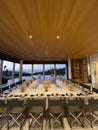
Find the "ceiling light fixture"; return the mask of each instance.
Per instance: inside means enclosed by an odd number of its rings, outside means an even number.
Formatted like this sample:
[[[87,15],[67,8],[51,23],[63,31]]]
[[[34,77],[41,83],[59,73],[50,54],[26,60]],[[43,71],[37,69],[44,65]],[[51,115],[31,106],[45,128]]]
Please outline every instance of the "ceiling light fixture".
[[[45,55],[47,55],[47,51],[45,51]]]
[[[32,35],[30,35],[29,38],[32,39]]]
[[[57,36],[57,39],[61,38],[59,37],[61,36]]]

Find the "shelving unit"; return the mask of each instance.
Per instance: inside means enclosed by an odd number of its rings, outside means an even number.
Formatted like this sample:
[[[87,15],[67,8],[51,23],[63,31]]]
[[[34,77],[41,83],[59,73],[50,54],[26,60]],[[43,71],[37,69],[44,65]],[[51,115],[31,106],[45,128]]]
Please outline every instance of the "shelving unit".
[[[88,77],[87,64],[87,60],[85,59],[83,59],[83,73],[84,71],[83,76],[84,82],[88,83],[86,82],[88,82]]]
[[[83,82],[88,82],[88,78],[87,67],[87,60],[85,59],[71,59],[71,69],[72,79],[75,80],[79,80]]]

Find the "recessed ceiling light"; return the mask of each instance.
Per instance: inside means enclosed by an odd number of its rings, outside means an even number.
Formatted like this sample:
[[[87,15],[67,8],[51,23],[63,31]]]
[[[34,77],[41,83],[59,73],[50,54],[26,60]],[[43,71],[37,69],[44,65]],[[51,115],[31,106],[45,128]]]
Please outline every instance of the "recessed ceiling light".
[[[57,36],[57,39],[61,38],[59,37],[61,36]]]
[[[31,40],[32,36],[32,35],[30,35],[29,37]]]
[[[47,55],[47,51],[45,51],[45,55]]]

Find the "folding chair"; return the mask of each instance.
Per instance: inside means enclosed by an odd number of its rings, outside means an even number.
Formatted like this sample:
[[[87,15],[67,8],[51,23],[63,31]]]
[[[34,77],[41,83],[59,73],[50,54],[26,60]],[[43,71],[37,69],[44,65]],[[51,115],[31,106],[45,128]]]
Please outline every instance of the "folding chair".
[[[45,99],[30,99],[32,100],[29,99],[27,104],[28,116],[28,120],[29,130],[31,127],[32,125],[32,127],[36,125],[40,127],[42,130],[43,128],[43,122],[44,118],[45,106]]]
[[[89,115],[85,114],[86,119],[90,125],[92,129],[93,127],[93,125],[97,124],[98,126],[98,99],[93,99],[93,98],[89,100],[88,101],[88,105],[86,105],[86,109],[85,112],[87,113],[88,111]]]
[[[7,119],[7,107],[6,102],[4,100],[0,100],[0,130],[4,127],[7,121],[5,119]],[[5,118],[5,117],[6,117],[6,118]]]
[[[14,126],[15,126],[15,123],[19,128],[21,130],[24,123],[25,118],[24,117],[25,106],[24,105],[24,100],[20,99],[12,99],[7,101],[8,111],[8,129]]]
[[[59,126],[62,126],[63,129],[64,127],[63,121],[64,117],[64,100],[60,99],[54,99],[50,98],[48,101],[49,107],[49,114],[48,112],[49,116],[49,122],[50,130],[53,123],[53,128],[55,123],[56,124]],[[52,118],[53,121],[51,121]]]
[[[74,123],[76,123],[83,126],[84,128],[84,100],[74,99],[75,100],[70,99],[72,100],[68,100],[68,104],[66,106],[68,110],[67,117],[69,123],[71,128],[73,127],[71,126],[76,124]]]

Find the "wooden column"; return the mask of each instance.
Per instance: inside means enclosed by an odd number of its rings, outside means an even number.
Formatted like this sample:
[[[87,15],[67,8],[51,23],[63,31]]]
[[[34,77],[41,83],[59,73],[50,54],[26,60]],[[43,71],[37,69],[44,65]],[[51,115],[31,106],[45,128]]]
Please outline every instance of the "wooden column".
[[[56,77],[56,64],[54,64],[54,77]]]
[[[69,75],[68,79],[69,79],[73,78],[71,76],[71,61],[72,60],[68,59],[68,74],[69,72],[68,76]]]
[[[31,73],[32,77],[33,79],[33,74],[34,66],[32,63],[32,75]]]
[[[22,80],[22,70],[23,60],[21,60],[20,63],[20,69],[19,76],[19,80]]]
[[[45,64],[43,64],[43,79],[45,79]]]
[[[15,71],[15,63],[13,61],[13,66],[12,77],[12,81],[14,81],[14,77]]]
[[[65,63],[65,76],[66,80],[68,77],[67,70],[68,72],[67,68],[67,65]]]
[[[0,84],[2,84],[2,78],[3,66],[3,61],[4,60],[0,59]]]

